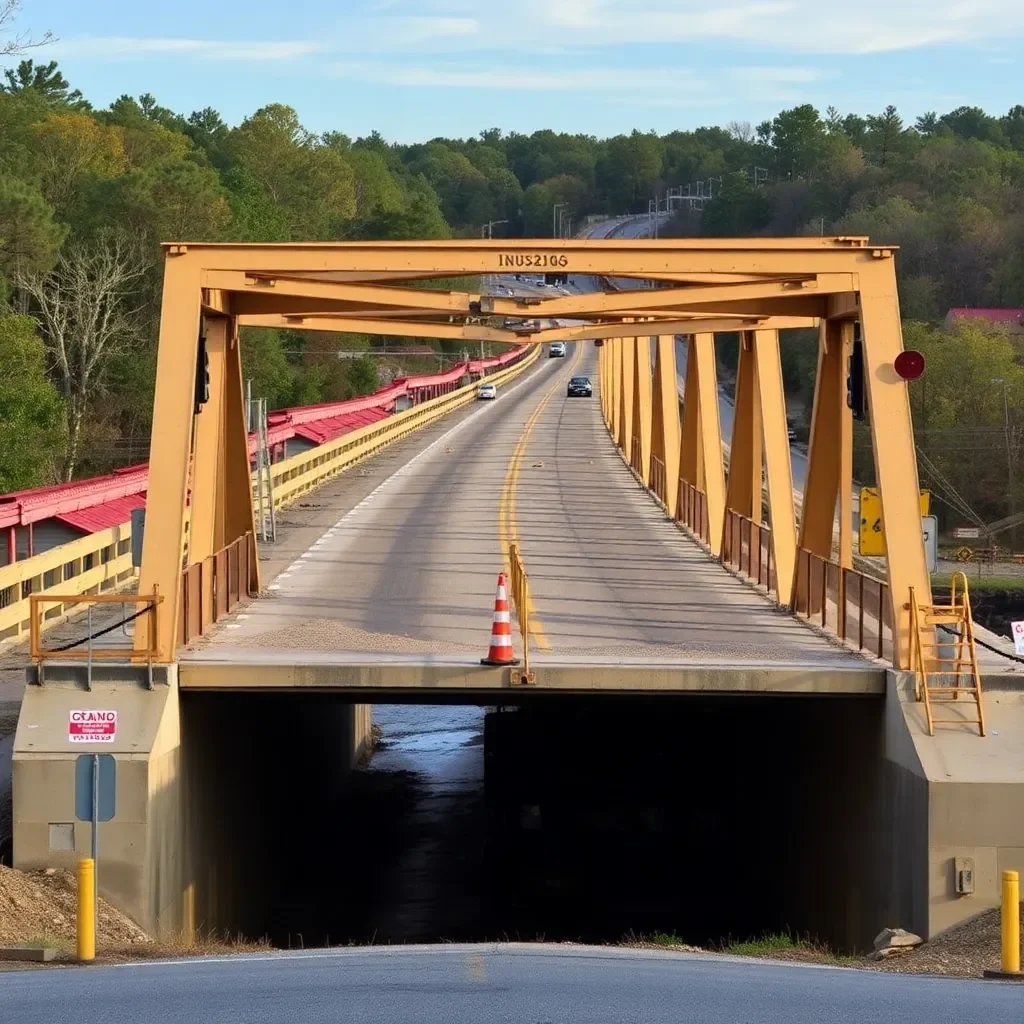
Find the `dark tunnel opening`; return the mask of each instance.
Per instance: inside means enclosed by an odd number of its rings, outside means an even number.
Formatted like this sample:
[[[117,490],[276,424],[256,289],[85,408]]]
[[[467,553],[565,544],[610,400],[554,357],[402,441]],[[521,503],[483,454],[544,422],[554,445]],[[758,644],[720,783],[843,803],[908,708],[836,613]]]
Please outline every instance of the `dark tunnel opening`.
[[[783,932],[819,939],[838,949],[864,948],[883,922],[891,831],[882,817],[893,801],[879,798],[889,784],[881,754],[883,703],[873,698],[727,696],[550,698],[502,709],[446,705],[376,705],[383,743],[368,762],[352,767],[354,705],[325,694],[182,694],[188,782],[186,820],[199,926],[294,947],[330,944],[531,939],[617,942],[628,936],[670,935],[701,946]]]

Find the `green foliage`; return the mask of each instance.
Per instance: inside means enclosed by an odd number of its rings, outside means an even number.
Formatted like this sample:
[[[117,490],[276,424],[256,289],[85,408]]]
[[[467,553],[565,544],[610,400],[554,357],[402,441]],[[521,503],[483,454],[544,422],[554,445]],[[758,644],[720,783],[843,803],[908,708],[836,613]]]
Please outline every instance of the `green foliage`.
[[[0,494],[49,482],[53,479],[55,456],[59,449],[60,428],[63,412],[58,392],[46,374],[46,355],[42,340],[35,334],[35,322],[29,317],[0,312]]]

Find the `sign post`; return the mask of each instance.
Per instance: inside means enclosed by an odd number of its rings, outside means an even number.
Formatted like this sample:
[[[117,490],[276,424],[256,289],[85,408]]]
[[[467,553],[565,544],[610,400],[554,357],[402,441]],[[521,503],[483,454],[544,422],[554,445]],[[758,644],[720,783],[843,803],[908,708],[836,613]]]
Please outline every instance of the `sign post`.
[[[94,933],[98,926],[98,823],[112,820],[115,814],[116,794],[116,760],[112,754],[81,754],[76,760],[75,783],[75,807],[77,820],[91,822],[91,853],[94,866]]]
[[[1011,628],[1015,649],[1016,655],[1024,656],[1024,621],[1016,621],[1011,623]]]
[[[933,574],[937,572],[938,554],[938,525],[936,516],[926,515],[922,517],[922,530],[928,571]]]

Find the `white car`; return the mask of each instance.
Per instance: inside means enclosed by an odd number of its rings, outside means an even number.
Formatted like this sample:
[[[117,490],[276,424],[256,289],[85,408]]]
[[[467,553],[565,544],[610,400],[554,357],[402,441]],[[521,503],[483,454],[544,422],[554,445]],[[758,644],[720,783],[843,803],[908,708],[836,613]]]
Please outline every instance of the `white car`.
[[[562,342],[554,342],[550,344],[549,353],[549,358],[561,357],[565,357],[566,351],[565,344]]]
[[[494,400],[497,396],[497,390],[495,384],[484,383],[479,386],[477,394],[478,400]]]

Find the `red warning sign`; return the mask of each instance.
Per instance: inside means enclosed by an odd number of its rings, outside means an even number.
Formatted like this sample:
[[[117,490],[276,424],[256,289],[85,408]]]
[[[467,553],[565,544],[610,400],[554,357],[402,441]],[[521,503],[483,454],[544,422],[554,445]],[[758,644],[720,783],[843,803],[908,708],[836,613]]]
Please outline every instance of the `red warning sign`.
[[[68,741],[72,743],[111,743],[115,740],[117,728],[117,710],[71,710],[69,714],[68,731]]]

